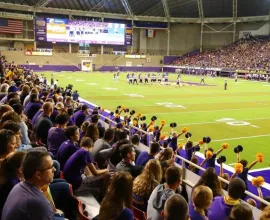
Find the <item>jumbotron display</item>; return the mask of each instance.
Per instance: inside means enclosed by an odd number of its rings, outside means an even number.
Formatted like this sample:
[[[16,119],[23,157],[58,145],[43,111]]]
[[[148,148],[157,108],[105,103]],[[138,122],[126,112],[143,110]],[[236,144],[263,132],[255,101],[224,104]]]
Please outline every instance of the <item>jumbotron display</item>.
[[[125,45],[125,24],[111,23],[107,23],[87,21],[70,20],[66,19],[46,18],[46,35],[47,41],[52,42],[58,42],[81,43],[100,44],[117,45]]]

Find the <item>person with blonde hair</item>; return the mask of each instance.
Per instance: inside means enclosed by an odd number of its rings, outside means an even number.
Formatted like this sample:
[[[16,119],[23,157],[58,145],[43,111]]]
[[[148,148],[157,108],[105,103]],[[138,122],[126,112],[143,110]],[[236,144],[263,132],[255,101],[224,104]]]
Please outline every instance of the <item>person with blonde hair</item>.
[[[147,203],[150,196],[152,192],[155,188],[160,182],[162,178],[162,170],[159,161],[155,160],[156,159],[152,159],[147,162],[147,163],[144,168],[143,172],[134,180],[133,191],[133,206],[141,210],[142,211],[146,212],[147,208]]]
[[[213,199],[213,195],[212,191],[209,187],[205,186],[202,185],[195,188],[192,195],[192,203],[190,206],[189,210],[189,214],[190,220],[205,220],[207,219],[205,210],[206,211],[209,208],[211,204]]]
[[[270,218],[270,206],[268,206],[264,208],[261,215],[259,220],[269,220]]]
[[[132,210],[132,197],[133,179],[130,173],[123,171],[116,173],[113,178],[110,186],[106,196],[104,198],[101,204],[100,211],[98,218],[100,220],[133,220],[134,218]]]

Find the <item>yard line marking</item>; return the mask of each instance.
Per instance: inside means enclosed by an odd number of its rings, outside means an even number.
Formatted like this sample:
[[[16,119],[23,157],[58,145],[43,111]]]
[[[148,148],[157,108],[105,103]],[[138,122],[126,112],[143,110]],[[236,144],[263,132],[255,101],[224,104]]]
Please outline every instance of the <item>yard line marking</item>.
[[[252,110],[259,109],[270,108],[270,107],[261,107],[259,108],[244,108],[228,109],[213,110],[205,111],[206,110],[202,111],[196,111],[180,112],[169,112],[155,113],[156,115],[160,114],[158,115],[171,114],[185,114],[196,113],[211,112],[227,111],[229,110],[232,111],[240,111],[252,109]],[[143,114],[146,115],[153,115],[151,114]]]
[[[88,85],[93,85],[91,86],[99,85],[96,83],[85,83]]]
[[[85,81],[86,80],[80,79],[76,79],[77,82]]]
[[[225,122],[215,121],[211,121],[213,122],[209,122],[193,123],[183,123],[181,124],[176,122],[178,126],[179,124],[179,126],[186,125],[198,125],[203,124],[201,125],[206,124],[212,124],[223,123]],[[270,119],[270,117],[265,117],[267,118],[262,118],[246,119],[239,119],[239,121],[246,121],[259,120],[263,120]],[[165,125],[165,127],[169,126],[170,125]],[[256,127],[260,128],[257,126],[256,126]],[[143,115],[145,115],[144,113]]]
[[[258,126],[254,125],[250,125],[251,127],[260,128]]]
[[[73,77],[68,77],[66,78],[71,79]]]
[[[119,90],[117,88],[103,87],[104,90],[114,91]]]
[[[232,163],[227,165],[232,166],[238,163]]]
[[[265,134],[263,135],[250,136],[242,137],[230,138],[215,140],[210,141],[213,142],[218,142],[230,140],[246,139],[253,138],[261,137],[265,137],[270,136],[270,134]]]

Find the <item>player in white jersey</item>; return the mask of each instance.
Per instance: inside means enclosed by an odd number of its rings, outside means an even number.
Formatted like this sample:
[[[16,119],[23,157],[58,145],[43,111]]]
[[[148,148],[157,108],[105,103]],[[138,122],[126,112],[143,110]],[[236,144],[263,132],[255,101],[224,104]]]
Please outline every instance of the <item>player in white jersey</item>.
[[[180,87],[181,79],[181,77],[178,77],[176,82],[176,86]]]

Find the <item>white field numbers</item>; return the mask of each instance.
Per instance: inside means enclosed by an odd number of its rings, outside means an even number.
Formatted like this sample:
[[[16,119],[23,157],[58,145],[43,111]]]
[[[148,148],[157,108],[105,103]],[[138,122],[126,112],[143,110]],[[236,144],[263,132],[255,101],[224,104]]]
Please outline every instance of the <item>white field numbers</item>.
[[[218,120],[215,121],[219,122],[223,122],[229,125],[234,126],[246,126],[257,127],[257,128],[259,127],[251,124],[251,123],[244,121],[237,120],[232,118],[222,118]]]
[[[181,105],[174,104],[169,102],[164,102],[162,103],[156,103],[157,105],[162,106],[169,108],[182,108],[186,109],[187,108]]]

